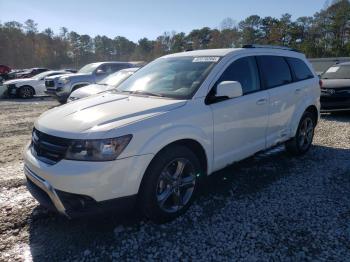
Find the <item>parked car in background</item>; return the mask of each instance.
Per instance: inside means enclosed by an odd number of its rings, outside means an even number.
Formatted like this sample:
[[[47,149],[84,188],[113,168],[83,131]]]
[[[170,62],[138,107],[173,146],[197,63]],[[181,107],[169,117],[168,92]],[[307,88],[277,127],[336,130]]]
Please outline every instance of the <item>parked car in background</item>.
[[[34,96],[35,95],[39,95],[44,94],[45,90],[45,77],[50,76],[55,76],[64,74],[68,73],[65,71],[47,71],[30,78],[17,79],[9,80],[3,83],[4,86],[7,90],[7,94],[10,96],[14,96],[24,98],[30,98]]]
[[[321,107],[322,111],[350,111],[350,62],[346,62],[333,65],[326,71],[321,75],[321,80],[322,84],[321,91]]]
[[[16,74],[16,78],[30,78],[36,75],[44,72],[49,71],[49,69],[45,68],[32,68],[18,73]]]
[[[13,79],[17,78],[17,74],[21,73],[22,72],[27,71],[27,69],[12,69],[8,75],[7,74],[8,78],[9,79]]]
[[[31,143],[24,151],[24,170],[30,192],[43,205],[69,217],[95,211],[105,207],[115,209],[124,204],[130,206],[138,202],[141,211],[153,221],[162,222],[171,220],[185,212],[192,202],[201,178],[260,151],[285,142],[287,151],[295,155],[302,155],[308,151],[312,143],[315,127],[319,118],[320,98],[319,79],[303,54],[286,48],[247,46],[245,48],[202,50],[173,54],[162,57],[143,67],[113,90],[46,111],[35,123]]]
[[[121,62],[99,62],[86,65],[82,68],[75,74],[63,76],[56,81],[46,86],[46,93],[54,97],[61,103],[65,103],[72,92],[84,86],[98,82],[109,75],[122,69],[134,67],[133,63]]]
[[[0,65],[0,78],[3,80],[7,80],[8,78],[8,74],[10,73],[11,69],[11,68],[5,65]]]
[[[77,73],[77,70],[73,69],[62,69],[62,70],[72,73]]]
[[[137,67],[133,68],[123,69],[117,72],[112,74],[105,78],[101,81],[95,84],[88,85],[80,88],[72,92],[69,97],[67,101],[68,102],[70,102],[86,97],[103,92],[109,90],[113,89],[116,87],[126,79],[136,72],[136,71],[140,68]]]

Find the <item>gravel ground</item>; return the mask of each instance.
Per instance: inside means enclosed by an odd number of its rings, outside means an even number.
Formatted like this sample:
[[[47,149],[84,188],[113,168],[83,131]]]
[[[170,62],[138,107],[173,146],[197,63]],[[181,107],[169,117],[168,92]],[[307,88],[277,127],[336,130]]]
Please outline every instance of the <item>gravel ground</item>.
[[[57,105],[53,100],[27,100],[0,101],[0,209],[0,261],[37,261],[158,260],[228,260],[263,261],[268,260],[297,261],[304,260],[325,261],[334,260],[339,261],[350,260],[350,114],[336,115],[324,115],[317,128],[314,145],[308,154],[299,158],[290,158],[281,147],[260,154],[227,168],[208,178],[194,204],[185,215],[170,223],[161,226],[142,220],[136,211],[125,214],[110,214],[106,216],[69,221],[42,209],[26,190],[22,169],[21,150],[29,139],[33,121],[42,112]]]

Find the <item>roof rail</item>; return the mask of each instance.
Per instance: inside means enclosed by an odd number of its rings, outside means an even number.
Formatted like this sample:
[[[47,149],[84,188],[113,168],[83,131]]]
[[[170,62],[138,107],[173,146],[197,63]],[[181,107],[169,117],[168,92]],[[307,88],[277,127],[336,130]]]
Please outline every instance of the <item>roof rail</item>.
[[[302,51],[292,48],[291,48],[284,46],[268,45],[263,45],[249,44],[245,44],[247,45],[243,45],[242,48],[263,48],[276,49],[292,51],[301,53],[300,52]]]

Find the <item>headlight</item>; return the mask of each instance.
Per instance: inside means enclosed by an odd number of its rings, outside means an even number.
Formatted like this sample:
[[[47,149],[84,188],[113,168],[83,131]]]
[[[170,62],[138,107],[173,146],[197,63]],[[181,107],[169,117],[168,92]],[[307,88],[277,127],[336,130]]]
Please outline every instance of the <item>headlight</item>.
[[[63,84],[68,84],[66,83],[70,82],[70,78],[60,78],[60,79]]]
[[[127,135],[116,138],[96,140],[73,140],[68,148],[65,159],[71,160],[88,161],[108,161],[115,160],[119,156],[129,143],[132,138],[132,135]]]

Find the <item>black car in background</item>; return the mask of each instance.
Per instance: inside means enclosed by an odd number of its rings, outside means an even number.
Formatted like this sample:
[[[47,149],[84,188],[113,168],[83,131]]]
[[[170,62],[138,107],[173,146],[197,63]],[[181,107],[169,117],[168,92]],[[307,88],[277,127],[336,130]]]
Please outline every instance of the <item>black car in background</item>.
[[[47,71],[50,69],[44,68],[32,68],[18,73],[16,74],[16,78],[30,78],[40,73],[42,73]]]
[[[343,111],[350,110],[350,62],[346,62],[333,65],[326,71],[321,75],[321,110],[324,111]]]

